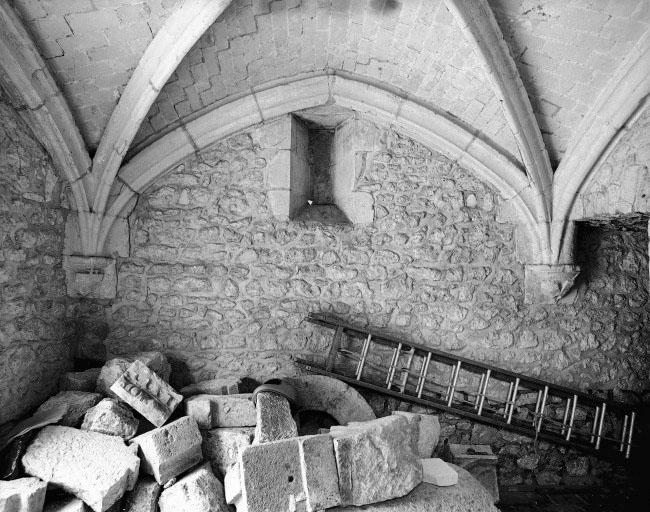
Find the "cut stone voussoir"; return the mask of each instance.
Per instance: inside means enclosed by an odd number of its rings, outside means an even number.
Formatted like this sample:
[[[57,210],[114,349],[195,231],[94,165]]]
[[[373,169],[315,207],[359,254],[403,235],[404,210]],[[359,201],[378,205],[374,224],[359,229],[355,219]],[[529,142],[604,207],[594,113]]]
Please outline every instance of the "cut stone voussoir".
[[[240,451],[251,444],[254,436],[255,429],[252,427],[228,427],[202,431],[203,441],[203,451],[206,457],[211,463],[214,472],[224,476],[231,465],[237,462]]]
[[[423,481],[429,483],[439,486],[448,486],[455,485],[458,481],[458,473],[445,462],[441,459],[437,458],[429,458],[421,460],[423,471]]]
[[[399,415],[416,419],[418,426],[417,450],[419,458],[430,458],[439,441],[440,427],[438,416],[427,414],[414,413],[402,411],[394,411],[392,415]]]
[[[415,452],[415,440],[417,435],[415,423],[402,416],[396,415],[361,423],[353,423],[346,427],[334,426],[329,430],[333,437],[342,503],[360,506],[403,496],[408,493],[422,481],[422,469],[419,458]]]
[[[158,501],[162,488],[152,477],[145,476],[141,475],[134,489],[125,495],[124,502],[122,508],[122,512],[156,512],[158,508]]]
[[[172,387],[140,361],[136,359],[115,383],[111,386],[111,390],[121,399],[141,414],[158,428],[164,424],[182,400],[182,396],[175,391]]]
[[[251,400],[252,394],[238,394],[236,395],[198,395],[191,397],[185,401],[185,406],[187,415],[193,417],[202,429],[208,429],[216,427],[242,427],[255,426],[257,421],[257,414],[255,406]]]
[[[275,511],[282,512],[301,510],[312,512],[335,506],[341,503],[336,465],[331,437],[327,435],[301,437],[255,445],[246,448],[241,452],[239,464],[228,471],[226,483],[228,502],[236,505],[238,511],[257,512]],[[239,489],[236,481],[237,471],[241,480]]]
[[[173,422],[132,439],[131,443],[138,446],[140,455],[142,459],[142,471],[149,474],[153,475],[157,482],[162,485],[202,461],[202,438],[196,423],[193,418],[183,417]]]
[[[161,512],[230,512],[224,497],[224,490],[222,485],[206,464],[194,470],[163,491],[160,497],[159,504]]]
[[[0,481],[0,511],[5,512],[41,512],[45,497],[47,487],[47,483],[38,478],[29,477],[5,481]]]
[[[101,394],[81,391],[62,391],[52,397],[45,402],[38,408],[37,413],[63,405],[67,406],[67,410],[63,418],[58,422],[63,426],[78,427],[87,411],[98,403],[102,398]]]
[[[80,498],[96,512],[103,512],[110,508],[128,490],[133,488],[138,477],[140,461],[133,448],[127,447],[121,438],[60,426],[47,426],[39,433],[27,450],[22,461],[26,473],[56,485]]]
[[[103,433],[104,434],[117,436],[126,440],[130,439],[136,434],[139,422],[130,410],[123,406],[116,400],[110,398],[106,398],[87,411],[82,424],[81,429]]]
[[[284,396],[271,392],[259,392],[256,397],[256,424],[254,444],[264,443],[283,439],[287,439],[298,436],[297,426],[291,415],[291,411],[289,402]]]
[[[96,382],[96,391],[112,397],[116,397],[110,388],[129,367],[134,361],[138,360],[144,364],[162,379],[168,382],[171,372],[171,366],[164,354],[154,351],[137,353],[127,357],[119,357],[108,360],[101,369],[99,376]]]
[[[188,397],[200,394],[225,395],[239,394],[239,380],[235,379],[212,379],[188,385],[182,388],[180,392],[183,396]]]

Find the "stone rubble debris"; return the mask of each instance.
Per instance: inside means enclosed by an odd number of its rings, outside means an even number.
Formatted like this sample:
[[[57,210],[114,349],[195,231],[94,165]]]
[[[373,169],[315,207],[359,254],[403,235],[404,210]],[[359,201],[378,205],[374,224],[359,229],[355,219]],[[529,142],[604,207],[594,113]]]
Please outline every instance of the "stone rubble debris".
[[[96,512],[104,512],[120,499],[124,493],[134,487],[139,473],[140,460],[131,447],[127,447],[121,438],[93,432],[85,431],[63,426],[49,426],[41,430],[27,450],[22,461],[26,473],[58,486],[81,499]]]
[[[458,481],[458,473],[445,462],[442,459],[436,458],[421,459],[423,474],[423,481],[441,487],[455,485]]]
[[[298,436],[298,431],[297,426],[291,414],[290,402],[283,396],[274,392],[263,391],[256,394],[256,420],[255,435],[253,444],[258,444],[285,439],[293,438]]]
[[[142,471],[153,476],[159,484],[164,485],[170,480],[202,461],[202,438],[194,418],[185,416],[169,424],[136,437],[130,443],[138,447],[138,452],[142,460]]]
[[[134,489],[125,495],[121,512],[156,512],[158,508],[158,501],[162,488],[152,477],[141,475]]]
[[[218,427],[242,427],[255,426],[257,421],[257,414],[255,406],[251,399],[253,394],[237,394],[233,395],[198,395],[188,398],[185,402],[186,414],[194,418],[202,429],[208,429]]]
[[[238,512],[263,512],[271,510],[279,512],[298,510],[310,512],[332,507],[341,503],[337,470],[332,441],[330,435],[317,435],[269,442],[247,447],[240,453],[239,462],[228,471],[225,482],[227,503],[236,505]]]
[[[102,394],[80,391],[61,391],[43,403],[35,413],[43,413],[49,410],[55,409],[61,406],[67,406],[67,411],[59,421],[59,424],[72,427],[78,427],[87,411],[98,403],[102,398]]]
[[[166,422],[183,398],[180,394],[176,393],[174,389],[141,361],[135,360],[110,388],[118,397],[129,405],[157,427],[161,426]]]
[[[225,500],[223,487],[206,464],[192,471],[162,492],[159,502],[160,512],[230,512]]]
[[[6,481],[0,481],[0,511],[5,512],[41,512],[44,503],[47,486],[47,483],[37,478],[27,477]]]
[[[418,425],[417,451],[420,458],[430,458],[438,444],[440,433],[440,425],[438,416],[427,414],[414,413],[402,411],[394,411],[392,415],[400,415],[412,418],[416,418]]]
[[[118,380],[134,361],[138,360],[147,366],[150,370],[158,375],[158,376],[168,383],[171,372],[171,366],[166,358],[162,353],[154,351],[137,353],[129,357],[119,357],[108,360],[101,369],[96,382],[96,391],[114,398],[116,397],[110,389],[113,384]]]
[[[63,498],[53,499],[49,498],[43,509],[43,512],[86,512],[87,510],[86,506],[81,499],[71,496],[67,496]]]
[[[125,440],[129,440],[136,435],[139,423],[131,411],[117,401],[111,398],[105,398],[96,405],[87,411],[81,426],[81,430],[87,430],[120,437]]]
[[[202,431],[203,441],[203,452],[206,458],[211,462],[212,468],[215,473],[223,477],[231,465],[237,462],[240,451],[251,444],[254,438],[255,428],[251,427],[227,427]]]
[[[79,391],[94,392],[96,388],[96,384],[102,368],[91,368],[84,371],[71,372],[67,372],[61,376],[59,383],[59,387],[61,391]]]
[[[330,429],[334,442],[342,504],[361,505],[392,499],[407,494],[422,481],[422,467],[418,458],[414,441],[417,437],[415,423],[399,414],[361,423],[352,423],[346,427],[335,426]]]
[[[181,389],[180,392],[184,397],[189,397],[200,394],[225,395],[239,394],[239,379],[211,379],[209,380],[203,381],[186,386]]]

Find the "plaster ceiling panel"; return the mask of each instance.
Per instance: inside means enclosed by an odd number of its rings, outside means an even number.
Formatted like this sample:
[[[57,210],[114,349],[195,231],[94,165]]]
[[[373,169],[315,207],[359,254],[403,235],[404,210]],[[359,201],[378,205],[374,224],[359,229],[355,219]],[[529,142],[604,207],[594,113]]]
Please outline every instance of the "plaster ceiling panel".
[[[549,152],[553,166],[556,168],[581,120],[616,69],[630,52],[650,26],[650,2],[646,0],[489,0],[518,68],[527,90]]]
[[[87,145],[92,152],[97,146],[112,111],[146,48],[166,19],[181,0],[34,0],[13,0],[13,5],[23,20],[68,102]]]
[[[144,122],[132,147],[132,154],[147,145],[166,131],[178,125],[180,119],[189,119],[219,102],[250,92],[251,88],[269,82],[308,73],[337,70],[389,85],[454,116],[470,127],[479,130],[481,137],[517,159],[516,143],[497,100],[478,60],[443,3],[438,0],[330,0],[297,0],[281,2],[235,0],[187,55],[163,89]]]

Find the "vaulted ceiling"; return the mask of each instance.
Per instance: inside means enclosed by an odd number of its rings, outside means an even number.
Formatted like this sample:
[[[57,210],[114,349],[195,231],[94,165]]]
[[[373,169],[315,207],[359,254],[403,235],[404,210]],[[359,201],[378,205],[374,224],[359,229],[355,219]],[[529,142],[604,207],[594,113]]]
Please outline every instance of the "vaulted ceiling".
[[[3,12],[5,53],[14,59],[0,81],[18,109],[37,111],[44,104],[53,120],[44,132],[60,134],[44,146],[53,153],[61,150],[53,140],[67,140],[69,152],[52,158],[62,166],[77,166],[66,174],[83,183],[75,193],[77,210],[87,212],[87,230],[96,230],[109,206],[109,194],[120,166],[177,129],[218,108],[254,92],[303,78],[333,74],[376,86],[424,108],[477,138],[527,176],[536,197],[527,206],[540,226],[568,218],[574,196],[586,180],[588,172],[649,93],[650,1],[636,0],[356,0],[9,0]],[[51,73],[53,88],[40,78],[30,101],[16,76],[35,77],[38,70]],[[11,21],[11,6],[20,22]],[[100,250],[88,241],[88,252]],[[57,87],[63,94],[53,103]],[[73,125],[64,120],[66,108]],[[26,29],[24,41],[18,22]]]

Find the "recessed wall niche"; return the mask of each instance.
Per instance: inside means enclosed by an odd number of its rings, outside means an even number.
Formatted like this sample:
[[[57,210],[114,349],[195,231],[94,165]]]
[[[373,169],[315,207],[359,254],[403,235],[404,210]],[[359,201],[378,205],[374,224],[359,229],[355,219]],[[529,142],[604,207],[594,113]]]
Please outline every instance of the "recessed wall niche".
[[[311,221],[329,224],[364,224],[374,221],[374,209],[372,197],[369,193],[355,191],[355,186],[358,177],[362,171],[357,163],[367,161],[363,156],[375,151],[378,144],[376,130],[368,128],[370,124],[359,119],[353,111],[332,105],[328,105],[291,114],[280,122],[280,128],[288,132],[282,139],[286,141],[278,150],[278,155],[269,169],[269,188],[267,194],[272,212],[277,218],[301,221]]]

